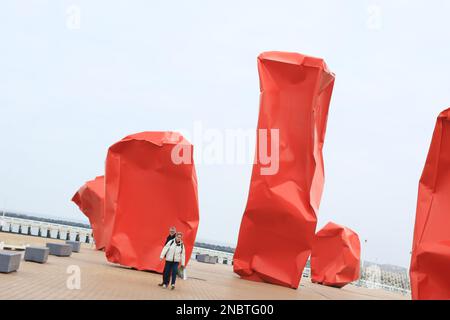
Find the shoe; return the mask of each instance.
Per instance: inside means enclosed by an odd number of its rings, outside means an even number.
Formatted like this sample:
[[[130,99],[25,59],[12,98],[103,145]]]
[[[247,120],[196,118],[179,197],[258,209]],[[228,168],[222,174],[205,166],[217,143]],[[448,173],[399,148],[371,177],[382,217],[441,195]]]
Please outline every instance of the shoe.
[[[164,284],[165,283],[159,283],[158,286],[162,287]]]
[[[165,288],[163,289],[167,288],[167,285],[163,284],[162,288]]]
[[[175,285],[172,285],[171,288],[171,290],[174,290],[175,289]]]

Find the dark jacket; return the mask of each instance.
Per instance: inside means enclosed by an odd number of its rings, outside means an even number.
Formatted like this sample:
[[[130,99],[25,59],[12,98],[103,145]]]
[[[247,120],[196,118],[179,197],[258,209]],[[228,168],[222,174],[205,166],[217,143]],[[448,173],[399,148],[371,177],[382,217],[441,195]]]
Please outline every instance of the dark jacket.
[[[168,237],[166,239],[165,245],[170,241],[176,237],[176,235],[175,233],[172,237],[172,235],[168,235]]]

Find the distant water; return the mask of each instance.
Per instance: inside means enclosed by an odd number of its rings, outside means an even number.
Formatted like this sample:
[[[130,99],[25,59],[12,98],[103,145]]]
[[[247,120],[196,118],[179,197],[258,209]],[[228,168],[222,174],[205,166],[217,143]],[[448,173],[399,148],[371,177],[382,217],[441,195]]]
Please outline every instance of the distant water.
[[[19,218],[32,220],[66,224],[69,225],[78,225],[84,227],[90,228],[89,220],[77,219],[69,219],[65,217],[60,217],[51,215],[31,213],[27,212],[21,212],[5,210],[6,211],[0,210],[0,218],[4,214],[7,216]]]

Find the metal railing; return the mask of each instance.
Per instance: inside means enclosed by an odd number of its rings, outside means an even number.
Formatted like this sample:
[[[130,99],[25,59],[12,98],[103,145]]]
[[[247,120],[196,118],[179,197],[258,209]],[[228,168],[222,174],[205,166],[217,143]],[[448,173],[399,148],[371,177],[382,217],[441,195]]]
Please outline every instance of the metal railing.
[[[7,232],[16,233],[21,233],[19,234],[27,235],[54,238],[50,235],[55,232],[57,233],[56,238],[62,239],[64,233],[66,236],[73,234],[80,239],[80,241],[91,243],[92,241],[92,231],[91,229],[79,227],[41,221],[5,216],[0,216],[0,231]],[[37,229],[37,234],[32,234],[32,228]],[[14,230],[14,226],[16,230],[16,232]]]
[[[407,289],[402,288],[388,285],[377,282],[370,281],[362,279],[358,279],[360,280],[351,283],[357,286],[372,289],[380,289],[392,292],[400,293],[404,295],[411,295],[411,291]]]

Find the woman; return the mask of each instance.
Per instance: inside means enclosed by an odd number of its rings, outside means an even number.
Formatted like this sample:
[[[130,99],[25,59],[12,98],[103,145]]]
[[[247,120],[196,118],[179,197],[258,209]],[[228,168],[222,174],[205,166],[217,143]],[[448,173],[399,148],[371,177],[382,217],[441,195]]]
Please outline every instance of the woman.
[[[182,241],[182,236],[183,236],[181,232],[177,232],[175,239],[169,241],[164,247],[161,253],[160,258],[161,262],[165,258],[166,261],[163,273],[163,282],[158,285],[166,289],[169,284],[170,279],[171,281],[171,290],[175,290],[175,285],[178,267],[180,263],[183,268],[185,265],[185,250],[184,245]]]

